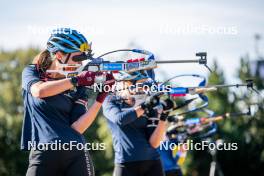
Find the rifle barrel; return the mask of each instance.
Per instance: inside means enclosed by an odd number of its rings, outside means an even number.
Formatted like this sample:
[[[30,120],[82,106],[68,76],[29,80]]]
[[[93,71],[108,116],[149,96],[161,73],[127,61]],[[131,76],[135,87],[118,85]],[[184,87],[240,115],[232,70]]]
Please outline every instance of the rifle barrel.
[[[200,61],[198,60],[159,60],[155,62],[158,64],[162,64],[177,63],[195,63]]]

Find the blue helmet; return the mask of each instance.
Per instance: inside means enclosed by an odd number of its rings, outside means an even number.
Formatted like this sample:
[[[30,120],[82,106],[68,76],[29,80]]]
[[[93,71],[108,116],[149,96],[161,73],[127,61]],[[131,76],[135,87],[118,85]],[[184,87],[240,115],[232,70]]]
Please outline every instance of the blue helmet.
[[[88,44],[87,40],[86,39],[82,34],[75,30],[68,28],[60,28],[53,30],[53,31],[50,38],[48,39],[47,46],[47,50],[52,53],[54,53],[58,51],[61,51],[65,53],[82,52],[90,51],[91,49],[91,44]]]

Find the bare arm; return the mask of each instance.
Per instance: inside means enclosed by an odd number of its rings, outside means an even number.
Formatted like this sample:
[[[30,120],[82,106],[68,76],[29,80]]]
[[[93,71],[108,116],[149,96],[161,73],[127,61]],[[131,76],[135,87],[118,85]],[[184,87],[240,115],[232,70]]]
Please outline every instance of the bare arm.
[[[39,98],[43,98],[56,95],[72,88],[73,88],[73,86],[70,80],[70,78],[66,78],[66,79],[51,81],[43,82],[41,81],[36,83],[31,86],[31,94],[35,97]]]
[[[82,134],[92,123],[95,119],[102,105],[101,103],[97,102],[95,102],[88,111],[84,114],[70,126],[77,131]]]
[[[152,134],[149,140],[149,142],[153,148],[157,148],[160,144],[161,141],[163,140],[164,134],[166,130],[166,122],[164,121],[159,121],[159,122],[156,128]]]
[[[103,106],[103,112],[105,117],[112,122],[120,126],[123,126],[128,124],[132,122],[143,115],[144,111],[141,107],[142,106],[138,106],[134,108],[130,108],[126,110],[122,111],[120,107],[114,102],[116,101],[112,101],[111,97],[109,97],[104,101]]]

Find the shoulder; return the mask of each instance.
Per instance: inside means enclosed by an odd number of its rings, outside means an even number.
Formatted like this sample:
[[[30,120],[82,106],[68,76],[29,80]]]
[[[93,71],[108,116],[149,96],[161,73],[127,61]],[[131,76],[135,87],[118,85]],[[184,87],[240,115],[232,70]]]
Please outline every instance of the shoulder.
[[[30,90],[30,86],[35,83],[39,81],[40,81],[40,76],[38,71],[35,65],[29,65],[25,67],[22,72],[22,88],[24,88],[26,90]]]
[[[111,95],[112,94],[108,95],[103,103],[103,107],[106,107],[110,105],[120,105],[121,103],[121,98],[119,96]]]
[[[38,74],[38,72],[36,66],[37,65],[31,64],[27,66],[23,69],[22,74],[25,75],[34,74]]]

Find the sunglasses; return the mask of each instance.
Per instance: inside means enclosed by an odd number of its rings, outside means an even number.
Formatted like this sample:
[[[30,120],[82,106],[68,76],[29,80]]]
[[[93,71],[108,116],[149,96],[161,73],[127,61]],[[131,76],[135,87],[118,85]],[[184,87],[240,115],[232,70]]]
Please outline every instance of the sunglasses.
[[[93,55],[91,50],[87,51],[89,52],[83,52],[82,54],[78,55],[72,57],[72,59],[74,62],[78,62],[86,60],[92,60],[93,58],[92,57]]]

